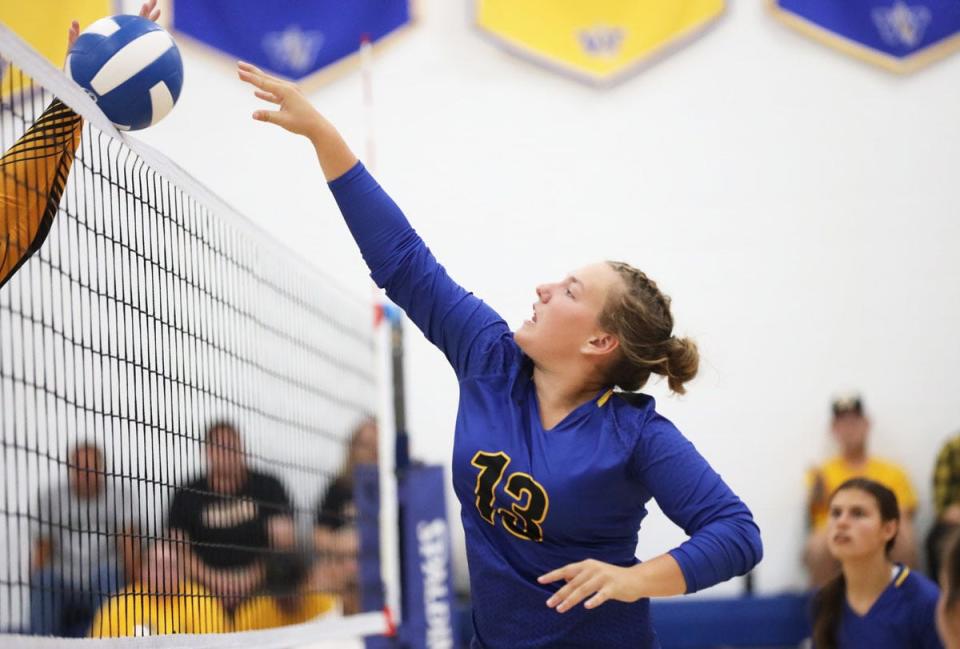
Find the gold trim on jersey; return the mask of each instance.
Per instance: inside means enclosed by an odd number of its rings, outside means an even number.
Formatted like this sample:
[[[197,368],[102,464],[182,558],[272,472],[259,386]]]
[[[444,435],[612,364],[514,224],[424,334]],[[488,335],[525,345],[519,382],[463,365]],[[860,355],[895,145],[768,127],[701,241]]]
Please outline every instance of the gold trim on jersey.
[[[598,407],[603,407],[607,403],[614,392],[614,388],[610,388],[598,399],[597,404]]]
[[[910,568],[904,565],[900,574],[896,579],[894,583],[894,587],[898,588],[902,585],[910,573]]]

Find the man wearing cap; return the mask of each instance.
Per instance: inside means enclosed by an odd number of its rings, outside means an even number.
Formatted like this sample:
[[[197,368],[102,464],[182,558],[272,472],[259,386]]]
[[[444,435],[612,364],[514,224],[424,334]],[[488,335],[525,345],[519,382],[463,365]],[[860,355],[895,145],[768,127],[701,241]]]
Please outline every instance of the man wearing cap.
[[[906,472],[896,463],[868,455],[867,444],[870,422],[866,416],[860,395],[837,398],[832,404],[833,415],[831,429],[840,450],[840,454],[808,472],[808,512],[811,531],[805,547],[804,560],[810,574],[811,586],[818,589],[838,573],[839,565],[828,551],[825,531],[828,515],[829,498],[837,487],[849,478],[864,477],[879,482],[892,490],[897,498],[901,513],[901,521],[896,543],[892,553],[892,559],[914,567],[916,563],[916,547],[913,520],[917,505],[917,498]]]

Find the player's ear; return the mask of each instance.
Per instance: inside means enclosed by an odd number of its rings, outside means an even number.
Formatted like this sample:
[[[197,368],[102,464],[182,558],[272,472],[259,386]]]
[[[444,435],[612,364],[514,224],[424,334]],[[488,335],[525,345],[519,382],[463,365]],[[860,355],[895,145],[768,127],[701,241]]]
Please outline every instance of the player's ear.
[[[596,332],[587,339],[581,348],[581,351],[586,354],[600,356],[611,354],[619,348],[619,340],[615,335],[605,332]]]
[[[891,520],[887,521],[884,521],[880,530],[886,542],[895,537],[899,530],[899,520]]]

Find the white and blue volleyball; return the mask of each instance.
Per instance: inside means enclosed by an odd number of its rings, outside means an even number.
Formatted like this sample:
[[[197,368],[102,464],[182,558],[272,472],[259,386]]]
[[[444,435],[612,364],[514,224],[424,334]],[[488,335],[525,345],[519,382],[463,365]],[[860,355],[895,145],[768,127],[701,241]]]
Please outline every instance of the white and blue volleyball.
[[[98,20],[81,33],[69,53],[66,65],[67,74],[90,94],[109,119],[121,130],[138,130],[155,124],[171,110],[179,97],[183,80],[183,68],[181,55],[171,36],[153,21],[134,15],[119,15]]]

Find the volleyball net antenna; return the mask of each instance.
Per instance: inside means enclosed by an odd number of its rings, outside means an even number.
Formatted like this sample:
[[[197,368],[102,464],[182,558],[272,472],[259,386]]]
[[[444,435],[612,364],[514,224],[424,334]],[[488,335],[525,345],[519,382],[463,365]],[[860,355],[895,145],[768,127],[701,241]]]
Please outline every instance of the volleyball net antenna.
[[[380,440],[363,421],[390,408],[388,367],[377,341],[369,298],[352,295],[248,222],[164,156],[114,129],[88,97],[8,29],[0,28],[0,400],[0,645],[68,647],[70,636],[152,636],[150,647],[285,646],[352,646],[341,642],[389,631],[390,622],[382,610],[398,599],[396,519],[392,425],[381,426]],[[102,639],[103,646],[135,646],[143,641]]]

